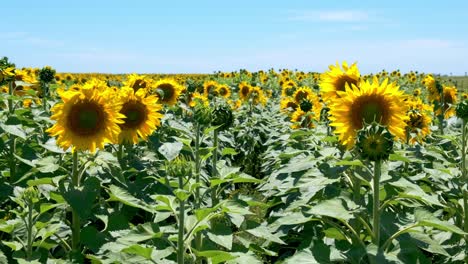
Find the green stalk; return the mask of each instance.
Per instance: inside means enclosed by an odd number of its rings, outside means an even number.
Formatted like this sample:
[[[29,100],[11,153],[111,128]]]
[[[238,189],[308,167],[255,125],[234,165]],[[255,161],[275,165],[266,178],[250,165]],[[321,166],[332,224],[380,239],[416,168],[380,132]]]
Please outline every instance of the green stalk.
[[[444,92],[442,88],[442,92],[440,96],[440,100],[441,114],[438,115],[439,127],[439,131],[441,135],[444,135],[444,129],[443,125],[444,115],[445,114],[444,111],[445,106],[444,97]]]
[[[195,147],[195,178],[196,184],[200,184],[200,166],[201,168],[200,159],[199,149],[200,145],[200,126],[197,122],[196,124],[196,128]],[[196,186],[198,187],[195,190],[195,209],[199,209],[201,206],[200,186]],[[198,231],[195,237],[195,246],[197,250],[200,250],[202,246],[202,233]]]
[[[123,151],[124,147],[123,144],[119,144],[117,154],[118,161],[120,162],[121,166],[122,166]]]
[[[10,182],[14,182],[15,178],[16,170],[16,161],[14,155],[16,151],[15,149],[16,147],[16,138],[14,135],[10,134],[9,150],[10,150],[9,164],[10,170]],[[10,98],[8,98],[8,103],[9,115],[13,115],[14,113],[14,106],[12,96],[13,96],[14,88],[14,81],[10,81],[9,86],[9,92]]]
[[[185,201],[180,201],[179,210],[179,228],[178,232],[177,257],[177,263],[179,264],[183,264],[184,262],[185,247],[184,246],[184,227],[185,205]],[[183,175],[178,175],[179,181],[179,188],[183,190]]]
[[[28,227],[27,234],[27,258],[30,262],[32,256],[32,252],[33,236],[33,202],[30,198],[28,202],[28,224],[27,229]]]
[[[373,243],[378,246],[379,246],[380,236],[380,212],[379,207],[380,209],[379,191],[380,187],[379,182],[380,184],[381,168],[381,161],[379,160],[374,162],[374,167],[373,188],[373,232],[374,236],[373,239]]]
[[[464,214],[464,231],[468,233],[468,192],[466,189],[467,182],[468,184],[466,169],[466,122],[463,118],[462,125],[462,165],[461,171],[462,173],[462,186],[466,186],[463,188],[463,194]],[[465,236],[465,237],[468,243],[468,236]]]
[[[80,242],[80,219],[78,214],[76,210],[72,208],[72,246],[73,252],[79,252],[80,250],[79,246]],[[80,183],[78,167],[78,152],[74,150],[73,154],[73,158],[72,179],[72,184],[73,188],[76,188],[80,186]]]
[[[48,109],[47,108],[47,104],[48,88],[48,84],[46,83],[41,83],[43,95],[42,101],[43,107],[43,109],[46,113]]]
[[[10,81],[9,84],[9,93],[10,97],[8,99],[8,106],[10,116],[14,112],[13,105],[13,98],[12,98],[14,90],[14,81]]]
[[[217,154],[218,148],[218,129],[215,129],[213,132],[213,147],[212,168],[212,173],[211,177],[213,178],[217,177],[217,169],[216,165],[218,160]],[[219,203],[216,193],[217,188],[213,188],[211,189],[212,207]]]

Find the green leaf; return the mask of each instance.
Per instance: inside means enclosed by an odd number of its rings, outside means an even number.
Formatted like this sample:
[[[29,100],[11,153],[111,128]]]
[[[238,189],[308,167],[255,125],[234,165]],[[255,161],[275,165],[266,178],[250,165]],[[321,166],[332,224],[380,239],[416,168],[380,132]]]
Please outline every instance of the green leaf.
[[[9,247],[14,251],[17,251],[22,249],[23,247],[24,246],[20,243],[15,241],[2,241],[3,244]]]
[[[42,173],[51,173],[59,169],[60,168],[59,166],[56,158],[52,156],[48,156],[48,157],[38,160],[35,163],[38,170]]]
[[[347,221],[353,218],[353,211],[346,209],[343,205],[343,201],[337,198],[335,199],[322,201],[316,205],[312,206],[312,208],[307,212],[310,214],[317,215],[326,216],[334,218],[345,221]]]
[[[412,161],[410,159],[404,156],[400,155],[396,153],[392,153],[391,155],[390,153],[389,160],[392,161],[401,161],[409,163]]]
[[[162,146],[157,150],[169,161],[170,161],[176,158],[179,154],[182,149],[183,145],[182,143],[178,142],[169,142],[162,144]]]
[[[83,187],[80,189],[71,189],[62,194],[67,202],[78,214],[82,219],[86,219],[90,214],[96,198],[99,193],[100,189],[100,181],[95,177],[88,177],[85,181]]]
[[[110,198],[106,201],[116,201],[132,207],[139,208],[148,212],[153,213],[156,211],[149,206],[149,205],[133,196],[130,194],[125,190],[117,186],[113,185],[112,184],[109,188],[110,193],[109,194]]]
[[[233,249],[232,248],[233,236],[232,232],[231,227],[227,225],[222,221],[212,221],[212,225],[211,228],[207,234],[209,239],[219,245],[224,247],[229,250]]]
[[[237,256],[235,256],[230,253],[224,251],[214,250],[209,250],[207,251],[200,251],[196,252],[196,255],[200,257],[205,257],[210,260],[211,260],[212,264],[216,264],[224,262],[237,258]]]
[[[285,242],[280,239],[279,235],[275,234],[274,234],[265,226],[259,226],[255,228],[247,230],[245,231],[257,237],[265,239],[269,241],[274,242],[280,244],[286,244]]]
[[[8,125],[0,123],[0,128],[1,128],[8,134],[16,136],[24,140],[26,140],[26,134],[22,128],[21,125]]]
[[[95,227],[90,225],[85,227],[81,230],[80,234],[81,243],[82,243],[91,250],[95,253],[97,253],[102,245],[106,243],[106,238],[103,232],[99,232]]]
[[[187,200],[190,196],[191,194],[188,192],[184,190],[178,189],[174,191],[175,196],[181,201],[183,201]]]
[[[227,148],[229,147],[225,148],[222,150],[222,154],[223,156],[228,155],[237,155],[238,153],[235,149],[231,148]]]
[[[123,249],[122,252],[130,254],[133,254],[144,257],[146,259],[150,260],[152,254],[153,248],[149,247],[144,247],[140,245],[133,245],[129,247]]]
[[[335,165],[338,166],[364,166],[364,164],[359,160],[341,160],[343,161],[336,162]]]

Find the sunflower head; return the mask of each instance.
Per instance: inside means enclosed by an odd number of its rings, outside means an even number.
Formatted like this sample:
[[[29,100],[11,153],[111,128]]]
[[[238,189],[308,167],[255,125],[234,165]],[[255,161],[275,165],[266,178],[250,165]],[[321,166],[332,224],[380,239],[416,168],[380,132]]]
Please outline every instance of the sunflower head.
[[[209,101],[207,97],[203,94],[197,93],[199,92],[195,92],[190,95],[189,105],[190,107],[194,107],[199,103],[203,104],[204,105],[209,105]]]
[[[214,126],[221,126],[217,129],[219,130],[225,130],[230,127],[233,123],[234,120],[232,110],[230,106],[226,104],[218,104],[212,111],[211,118],[212,116],[211,124]]]
[[[357,134],[357,142],[356,146],[358,151],[363,158],[372,161],[378,161],[387,160],[389,156],[393,150],[393,137],[387,128],[375,122],[360,130]]]
[[[419,89],[415,89],[413,92],[413,96],[416,97],[420,96],[421,92],[421,89],[417,88]]]
[[[166,171],[169,177],[189,177],[191,174],[193,170],[193,165],[191,161],[182,156],[183,157],[177,157],[174,159],[166,162]]]
[[[406,108],[403,93],[395,83],[389,83],[387,78],[381,84],[375,76],[372,84],[368,81],[359,83],[360,88],[353,85],[352,89],[348,86],[345,92],[338,92],[339,96],[330,107],[330,125],[336,128],[335,133],[339,134],[340,141],[350,149],[354,144],[356,132],[369,124],[376,122],[383,126],[387,127],[391,134],[398,138],[405,139],[405,130]]]
[[[201,101],[196,101],[193,108],[194,118],[197,123],[201,125],[207,125],[211,122],[212,116],[212,111],[209,105],[210,104],[205,104]]]
[[[215,81],[209,80],[211,81],[208,81],[203,84],[204,92],[205,96],[207,96],[208,97],[210,95],[217,96],[218,92],[218,87],[220,84]]]
[[[306,112],[298,108],[291,116],[291,122],[293,123],[291,126],[292,129],[309,128],[313,128],[314,126],[313,119],[314,113],[312,112]]]
[[[59,94],[63,102],[55,105],[51,108],[52,114],[51,119],[57,122],[50,128],[46,131],[53,136],[57,136],[57,142],[62,148],[67,149],[72,146],[72,151],[79,150],[88,150],[93,153],[98,148],[103,148],[105,143],[116,143],[120,132],[119,124],[123,123],[122,119],[124,116],[119,113],[121,107],[121,103],[110,100],[97,89],[93,89],[89,87],[84,87],[79,91],[64,91]]]
[[[250,95],[252,88],[249,84],[245,82],[241,82],[239,85],[239,96],[242,101],[247,101]]]
[[[300,103],[304,100],[308,99],[311,94],[313,94],[313,91],[308,87],[300,87],[294,92],[293,97],[296,102],[296,103]]]
[[[136,93],[133,88],[127,87],[123,87],[120,91],[119,98],[122,103],[122,107],[120,113],[124,116],[123,123],[119,124],[121,131],[119,135],[119,144],[137,144],[140,137],[145,140],[150,135],[160,126],[160,119],[164,116],[158,112],[163,108],[158,102],[158,98],[153,95],[147,95],[146,89],[139,89]]]
[[[126,86],[132,88],[136,92],[140,89],[147,89],[151,87],[151,82],[152,80],[144,75],[130,74],[131,75],[127,76],[127,80],[123,83],[125,87]]]
[[[216,93],[220,96],[225,98],[229,98],[231,95],[231,88],[230,90],[229,86],[225,85],[219,85],[216,90]]]
[[[342,66],[343,70],[337,62],[336,66],[332,65],[329,66],[329,71],[326,72],[320,75],[320,84],[322,96],[326,102],[331,102],[336,98],[340,96],[339,93],[341,91],[345,91],[346,86],[358,85],[360,78],[360,73],[357,67],[357,64],[355,63],[350,66],[345,62],[343,62]]]
[[[49,66],[44,66],[39,72],[39,80],[43,83],[49,83],[53,81],[56,73],[56,71]]]
[[[415,144],[417,141],[422,142],[426,136],[431,132],[429,127],[432,121],[431,117],[426,112],[422,111],[414,110],[409,110],[408,113],[408,117],[406,121],[407,127],[407,141],[412,144]]]
[[[164,103],[162,104],[172,105],[176,104],[177,100],[180,95],[182,90],[184,89],[179,83],[172,79],[161,79],[155,83],[154,88],[156,94],[159,98],[159,102]]]

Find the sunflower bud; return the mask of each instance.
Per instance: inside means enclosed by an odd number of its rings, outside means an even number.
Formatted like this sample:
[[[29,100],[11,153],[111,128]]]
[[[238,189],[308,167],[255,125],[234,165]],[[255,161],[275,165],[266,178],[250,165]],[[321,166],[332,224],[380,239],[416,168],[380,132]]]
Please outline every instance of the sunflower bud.
[[[44,66],[39,72],[39,80],[44,83],[48,83],[52,82],[55,78],[56,71],[49,66]]]
[[[464,100],[457,105],[456,109],[456,113],[457,117],[458,117],[464,120],[465,122],[468,121],[468,100]]]
[[[211,120],[212,112],[210,107],[201,102],[196,102],[194,109],[194,118],[197,123],[201,125],[205,125],[209,124]]]
[[[39,194],[37,190],[33,187],[28,187],[30,188],[25,189],[23,193],[23,198],[26,203],[31,203],[31,204],[38,201],[39,197]]]
[[[223,104],[222,105],[215,106],[217,107],[212,111],[212,119],[211,124],[214,126],[221,126],[217,129],[219,130],[224,130],[230,127],[233,123],[233,115],[232,110],[229,105]]]
[[[371,161],[379,161],[388,159],[389,156],[393,149],[393,137],[386,127],[381,126],[377,123],[373,123],[360,130],[357,135],[357,148],[362,157]]]
[[[189,161],[184,157],[178,157],[173,160],[168,162],[166,166],[167,170],[167,174],[172,177],[184,177],[189,176],[192,172],[192,163]]]

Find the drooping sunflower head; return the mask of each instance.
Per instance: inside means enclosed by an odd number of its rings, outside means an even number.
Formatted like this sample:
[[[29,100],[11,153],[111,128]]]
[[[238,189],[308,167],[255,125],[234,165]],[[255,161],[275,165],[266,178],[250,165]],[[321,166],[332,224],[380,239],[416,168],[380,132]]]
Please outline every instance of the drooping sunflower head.
[[[123,115],[119,113],[122,105],[117,102],[110,101],[96,89],[82,87],[81,91],[65,91],[60,94],[63,103],[59,103],[52,107],[52,114],[51,118],[57,122],[46,131],[53,136],[57,136],[57,144],[65,149],[72,147],[72,151],[79,150],[88,150],[93,153],[98,148],[102,149],[106,143],[116,143],[120,132],[119,124],[124,122],[122,121]]]
[[[455,115],[455,106],[457,102],[457,90],[455,86],[445,86],[444,84],[443,89],[443,100],[444,98],[443,104],[443,109],[444,117],[446,118],[450,118],[450,117]],[[437,109],[436,114],[438,115],[442,112],[442,108],[438,108],[440,109]]]
[[[404,97],[403,93],[395,83],[388,83],[388,78],[379,84],[378,78],[374,77],[373,82],[366,81],[360,83],[359,88],[354,85],[346,88],[344,92],[340,91],[338,99],[337,97],[330,107],[330,115],[331,125],[336,128],[335,133],[339,134],[340,141],[350,149],[355,143],[356,132],[361,129],[367,124],[375,122],[386,127],[394,137],[404,139],[405,133],[406,106],[404,103]]]
[[[132,74],[128,75],[126,80],[123,84],[128,87],[133,88],[136,93],[139,89],[149,89],[151,86],[152,79],[151,79],[144,75],[143,75]]]
[[[231,90],[228,85],[222,84],[224,85],[219,85],[216,90],[216,93],[220,96],[225,98],[229,98],[231,95]]]
[[[159,102],[165,104],[169,105],[173,105],[176,104],[177,100],[178,99],[183,88],[179,83],[172,79],[160,79],[162,80],[158,80],[154,85],[153,88],[159,98]]]
[[[336,66],[332,65],[329,66],[329,71],[326,72],[320,75],[320,85],[322,96],[325,102],[331,102],[336,98],[340,96],[339,93],[341,91],[345,91],[347,85],[351,86],[352,85],[358,86],[360,78],[360,73],[355,62],[350,67],[346,62],[343,62],[342,66],[343,70],[337,62]]]
[[[120,124],[121,131],[119,135],[119,144],[138,144],[139,137],[145,140],[150,135],[160,126],[160,120],[163,116],[159,111],[163,108],[158,102],[158,98],[153,95],[147,95],[146,89],[139,89],[136,93],[133,88],[127,87],[122,87],[120,91],[120,99],[122,103],[122,107],[120,113],[124,116],[123,123]]]

